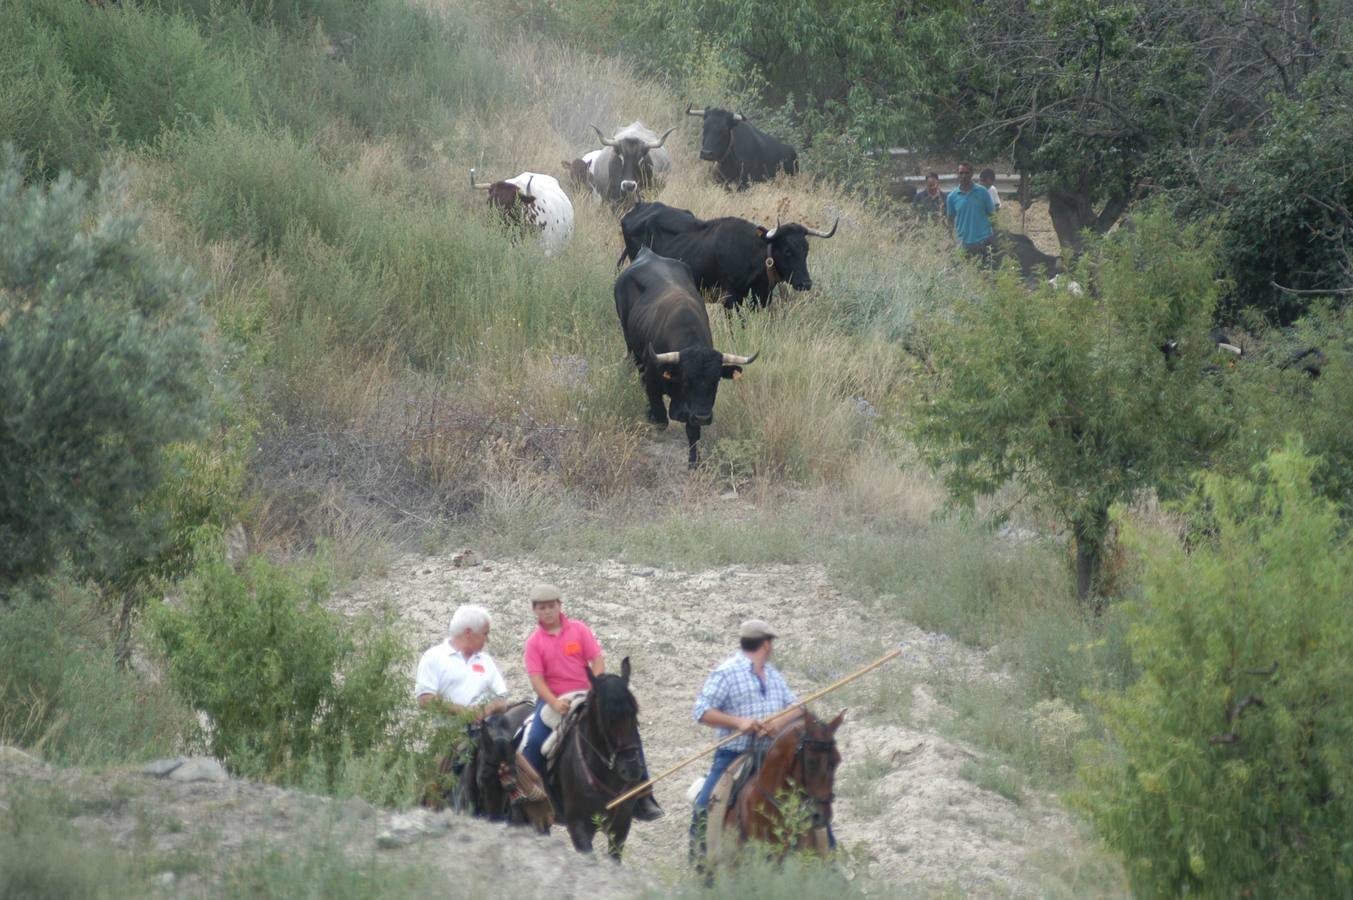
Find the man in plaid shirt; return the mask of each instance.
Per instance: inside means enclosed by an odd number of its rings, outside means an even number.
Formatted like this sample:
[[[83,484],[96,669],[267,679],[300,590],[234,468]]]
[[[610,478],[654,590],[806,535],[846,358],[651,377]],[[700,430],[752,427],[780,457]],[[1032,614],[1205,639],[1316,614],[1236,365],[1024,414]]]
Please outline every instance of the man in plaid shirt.
[[[703,860],[709,798],[718,780],[731,763],[758,742],[764,747],[770,733],[762,722],[798,701],[776,669],[768,663],[775,635],[768,624],[760,620],[750,620],[740,624],[739,633],[741,650],[716,667],[708,677],[694,705],[693,714],[696,721],[717,729],[720,740],[737,731],[741,736],[716,750],[708,776],[695,802],[690,831],[690,853],[693,861]]]

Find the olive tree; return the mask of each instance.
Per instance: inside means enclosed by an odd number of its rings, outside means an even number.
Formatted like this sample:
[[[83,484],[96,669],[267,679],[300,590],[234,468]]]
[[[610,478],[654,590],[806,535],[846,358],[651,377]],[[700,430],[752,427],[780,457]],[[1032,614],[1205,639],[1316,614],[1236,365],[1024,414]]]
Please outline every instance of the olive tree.
[[[1227,385],[1208,331],[1216,293],[1213,250],[1197,228],[1179,229],[1160,213],[1144,216],[1135,230],[1093,242],[1074,272],[1089,291],[1059,289],[1049,284],[1030,294],[1009,271],[956,307],[930,310],[921,317],[919,342],[930,376],[912,402],[912,434],[926,461],[941,473],[954,500],[968,506],[1014,482],[1067,525],[1075,539],[1077,595],[1087,602],[1095,586],[1112,505],[1146,491],[1169,494],[1224,440],[1229,425],[1219,403]]]
[[[96,194],[67,174],[46,188],[24,184],[19,156],[6,148],[0,155],[0,587],[66,562],[83,576],[116,576],[154,552],[162,539],[151,499],[166,478],[166,446],[201,435],[208,418],[208,357],[204,318],[197,307],[201,288],[185,269],[164,259],[139,234],[140,221],[128,204],[125,183],[108,175]]]

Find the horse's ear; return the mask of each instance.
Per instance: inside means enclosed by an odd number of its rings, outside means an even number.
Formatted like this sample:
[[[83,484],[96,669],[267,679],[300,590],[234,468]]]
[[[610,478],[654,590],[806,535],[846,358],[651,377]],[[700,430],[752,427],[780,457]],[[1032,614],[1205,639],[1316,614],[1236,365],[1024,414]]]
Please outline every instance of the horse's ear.
[[[829,723],[828,728],[829,733],[833,735],[842,723],[844,719],[847,709],[843,708],[839,714]]]
[[[621,671],[622,682],[627,688],[631,673],[631,666],[629,657],[622,658]]]

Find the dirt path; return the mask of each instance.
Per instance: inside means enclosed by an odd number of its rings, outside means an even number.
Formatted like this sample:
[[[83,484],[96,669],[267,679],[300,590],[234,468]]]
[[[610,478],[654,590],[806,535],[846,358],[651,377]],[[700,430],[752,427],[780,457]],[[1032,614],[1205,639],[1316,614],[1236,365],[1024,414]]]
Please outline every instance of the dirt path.
[[[547,580],[562,588],[566,613],[585,620],[598,635],[612,669],[627,655],[633,664],[632,687],[641,705],[641,726],[651,770],[660,771],[712,742],[714,734],[691,720],[691,704],[707,672],[735,649],[736,624],[750,617],[765,618],[781,631],[774,660],[800,694],[827,684],[897,645],[906,649],[901,659],[818,705],[820,715],[850,707],[839,735],[844,762],[838,775],[837,836],[876,893],[951,890],[966,896],[1046,896],[1084,851],[1083,838],[1066,813],[1047,797],[1025,796],[1019,804],[959,777],[963,763],[979,759],[977,751],[942,738],[933,726],[947,713],[934,699],[930,686],[945,680],[991,677],[981,653],[899,621],[884,610],[842,595],[818,566],[733,566],[691,572],[630,566],[611,561],[564,566],[527,559],[495,559],[458,569],[450,557],[407,557],[397,562],[386,578],[361,584],[333,601],[345,613],[376,610],[387,603],[424,648],[443,638],[452,611],[461,602],[483,603],[496,616],[490,645],[516,698],[530,695],[519,651],[534,624],[526,597],[532,584]],[[657,794],[669,815],[659,822],[635,824],[625,862],[661,879],[677,874],[686,865],[687,787],[703,771],[698,764],[661,785]],[[558,829],[549,839],[567,847],[567,836]],[[417,660],[409,660],[410,685]]]

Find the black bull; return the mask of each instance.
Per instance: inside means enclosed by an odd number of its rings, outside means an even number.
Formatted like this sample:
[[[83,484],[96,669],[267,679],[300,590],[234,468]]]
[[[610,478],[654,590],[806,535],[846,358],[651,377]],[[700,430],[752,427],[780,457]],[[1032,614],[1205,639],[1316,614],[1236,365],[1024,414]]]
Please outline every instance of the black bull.
[[[688,465],[695,467],[701,427],[713,423],[713,408],[720,378],[734,379],[755,357],[738,356],[715,351],[707,312],[688,266],[645,249],[638,252],[635,262],[618,277],[615,284],[615,304],[626,345],[640,372],[649,405],[648,418],[653,424],[666,427],[669,418],[684,423],[688,442]],[[664,396],[671,397],[670,411],[665,407]]]
[[[741,190],[748,187],[750,183],[773,179],[779,170],[791,175],[798,172],[797,153],[793,147],[749,124],[744,116],[718,108],[694,109],[688,105],[686,114],[703,119],[700,159],[715,163],[716,178],[721,184]]]
[[[616,265],[635,258],[642,247],[652,249],[656,254],[683,262],[689,267],[699,289],[719,288],[724,305],[731,308],[740,303],[750,291],[759,305],[765,306],[776,283],[786,282],[797,291],[810,290],[813,282],[808,270],[809,236],[829,238],[836,234],[836,224],[826,233],[795,223],[779,225],[769,230],[741,218],[727,217],[705,221],[686,210],[655,202],[638,204],[620,220],[624,249]]]

